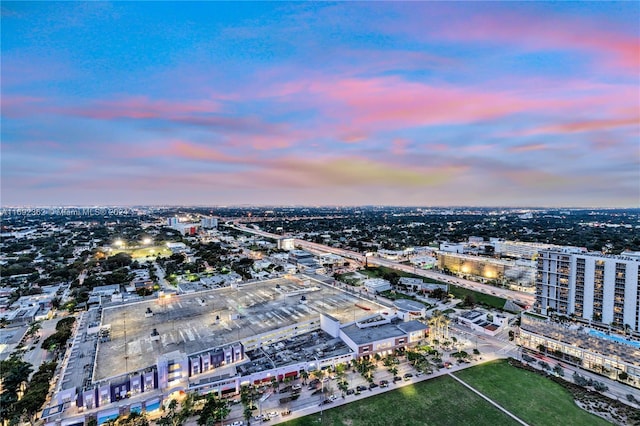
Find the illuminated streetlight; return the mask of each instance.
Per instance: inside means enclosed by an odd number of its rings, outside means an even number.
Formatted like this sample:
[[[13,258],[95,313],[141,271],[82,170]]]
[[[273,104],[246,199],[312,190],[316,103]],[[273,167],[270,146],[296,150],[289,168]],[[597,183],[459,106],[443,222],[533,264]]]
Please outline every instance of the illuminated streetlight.
[[[147,237],[142,240],[142,241],[144,245],[148,245],[152,242],[151,238]]]
[[[115,241],[115,245],[121,248],[124,246],[124,242],[121,240],[119,239]]]

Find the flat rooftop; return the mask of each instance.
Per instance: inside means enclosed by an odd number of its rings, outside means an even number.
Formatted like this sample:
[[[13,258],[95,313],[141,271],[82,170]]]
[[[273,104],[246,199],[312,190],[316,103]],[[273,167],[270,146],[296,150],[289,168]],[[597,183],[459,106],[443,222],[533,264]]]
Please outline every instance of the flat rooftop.
[[[398,299],[393,302],[394,306],[401,310],[408,311],[420,311],[425,308],[425,305],[419,302],[407,299]]]
[[[98,381],[154,365],[160,355],[177,350],[190,354],[222,346],[229,343],[317,318],[320,313],[326,313],[345,323],[369,316],[373,312],[383,309],[381,305],[312,279],[306,284],[307,277],[280,278],[259,282],[241,284],[236,288],[224,288],[192,294],[178,295],[102,309],[102,325],[111,327],[109,340],[99,342],[93,380]],[[155,328],[161,336],[158,341],[151,341],[151,333]],[[153,317],[145,317],[146,308],[152,309]],[[305,304],[300,303],[302,294],[307,299]],[[238,319],[231,319],[233,315],[239,315]]]
[[[364,344],[394,337],[399,337],[405,335],[406,333],[398,327],[398,323],[388,323],[382,325],[360,328],[355,324],[350,325],[342,328],[342,330],[352,341],[358,345]]]
[[[532,316],[522,315],[521,329],[531,331],[562,342],[611,357],[617,357],[622,360],[640,366],[640,347],[635,347],[631,345],[588,333],[592,330],[577,325],[571,326],[568,328],[561,324],[549,323],[533,319]]]
[[[334,357],[350,353],[351,349],[343,342],[339,339],[332,337],[322,330],[319,330],[314,332],[303,334],[273,345],[251,351],[245,354],[249,361],[236,367],[242,376],[262,371],[294,364],[305,361],[310,362],[321,358]]]

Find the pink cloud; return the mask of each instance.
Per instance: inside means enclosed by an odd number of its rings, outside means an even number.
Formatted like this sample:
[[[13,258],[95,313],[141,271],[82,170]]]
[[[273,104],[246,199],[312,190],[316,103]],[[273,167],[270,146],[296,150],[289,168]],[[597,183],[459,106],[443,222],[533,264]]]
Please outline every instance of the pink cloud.
[[[367,138],[364,134],[356,133],[350,133],[340,137],[340,138],[343,142],[350,143],[358,143],[366,140]]]
[[[305,139],[306,135],[301,132],[291,129],[282,129],[271,134],[265,133],[266,134],[239,135],[228,138],[232,140],[231,145],[238,146],[250,146],[254,149],[262,151],[287,148]]]
[[[527,144],[515,146],[508,149],[509,152],[518,153],[535,151],[539,151],[548,149],[548,146],[544,144],[536,143],[538,144]]]
[[[447,20],[447,25],[426,30],[421,20],[417,18],[413,24],[406,24],[401,27],[393,26],[392,31],[410,32],[420,38],[427,36],[431,39],[445,39],[468,42],[494,42],[502,45],[521,46],[527,49],[558,51],[556,50],[569,50],[582,51],[592,55],[598,59],[598,63],[609,67],[614,66],[617,70],[637,75],[640,65],[640,38],[637,31],[633,34],[628,34],[602,21],[557,16],[547,13],[543,16],[513,12],[493,11],[492,12],[456,20]]]
[[[621,127],[640,126],[640,117],[624,117],[626,118],[608,119],[598,119],[564,123],[547,126],[543,126],[527,130],[518,134],[520,135],[527,136],[541,134],[556,134],[577,133],[616,129]]]
[[[445,144],[439,143],[431,143],[433,144],[429,144],[425,145],[425,149],[428,151],[443,152],[449,151],[449,147]]]
[[[182,117],[197,113],[214,113],[220,111],[220,106],[217,102],[210,100],[195,100],[187,102],[159,100],[151,100],[144,96],[137,96],[111,101],[100,101],[85,109],[80,109],[75,112],[79,115],[92,118],[107,120],[118,118],[123,118],[142,119]]]
[[[238,159],[229,156],[211,147],[199,145],[184,141],[179,140],[171,142],[167,150],[166,154],[186,159],[202,161],[208,161],[232,163],[238,162]]]
[[[474,144],[462,148],[462,150],[466,152],[471,153],[485,152],[493,150],[497,147],[497,144]]]
[[[406,139],[394,139],[392,143],[391,152],[395,155],[404,155],[406,151],[406,149],[409,143]]]
[[[557,110],[572,104],[576,101],[559,99],[544,100],[523,98],[510,93],[491,92],[473,89],[450,87],[436,87],[416,82],[405,81],[397,77],[380,77],[367,79],[318,80],[311,82],[289,84],[285,90],[292,92],[299,89],[298,96],[311,96],[305,102],[314,103],[336,119],[344,120],[347,115],[350,127],[386,129],[407,126],[446,124],[464,124],[494,119],[529,110]]]
[[[2,116],[9,117],[18,117],[29,116],[34,107],[38,106],[46,99],[38,97],[15,95],[3,95],[0,98],[0,103]]]

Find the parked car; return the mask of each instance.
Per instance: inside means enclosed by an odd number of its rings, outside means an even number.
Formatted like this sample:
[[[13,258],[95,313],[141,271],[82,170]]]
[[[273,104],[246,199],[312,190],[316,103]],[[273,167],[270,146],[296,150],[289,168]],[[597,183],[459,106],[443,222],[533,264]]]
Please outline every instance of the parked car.
[[[394,383],[398,381],[401,381],[402,379],[401,377],[397,376],[396,375],[393,379]]]
[[[388,387],[388,381],[386,380],[381,380],[380,383],[380,387],[385,388],[383,387]]]
[[[347,389],[346,393],[347,395],[351,395],[355,393],[355,390],[351,388],[352,389]]]
[[[373,383],[370,383],[369,388],[370,390],[374,388],[378,387],[378,383],[377,385],[374,381]]]
[[[358,385],[356,389],[358,390],[356,391],[362,391],[367,390],[367,387],[366,386]]]
[[[407,373],[403,375],[405,381],[406,380],[410,380],[411,377],[413,377],[413,374],[411,373]]]

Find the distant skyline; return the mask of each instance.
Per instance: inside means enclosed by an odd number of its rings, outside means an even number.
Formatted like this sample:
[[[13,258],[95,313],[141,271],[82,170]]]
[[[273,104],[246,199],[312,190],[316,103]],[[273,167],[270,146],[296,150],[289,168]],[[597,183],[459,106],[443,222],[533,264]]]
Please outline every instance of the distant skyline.
[[[515,2],[334,3],[10,2],[1,3],[1,205],[331,205],[640,207],[640,2]]]

